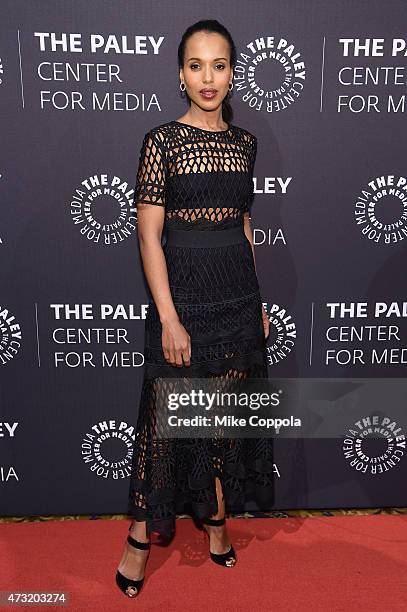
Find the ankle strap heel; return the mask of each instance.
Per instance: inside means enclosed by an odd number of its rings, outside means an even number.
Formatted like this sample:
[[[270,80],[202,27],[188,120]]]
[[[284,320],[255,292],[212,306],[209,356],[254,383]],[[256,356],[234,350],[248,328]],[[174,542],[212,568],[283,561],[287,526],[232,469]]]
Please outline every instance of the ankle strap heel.
[[[224,553],[214,553],[210,551],[210,556],[211,560],[219,565],[226,567],[233,567],[236,563],[236,554],[232,544],[231,543],[229,550]],[[207,518],[201,519],[201,524],[206,524],[210,526],[221,526],[225,524],[225,517],[219,519],[215,519]],[[204,529],[204,531],[210,540],[208,531]]]
[[[202,522],[211,526],[220,526],[224,524],[225,524],[225,517],[224,517],[220,519],[214,519],[208,518],[202,519]]]
[[[132,545],[134,547],[139,549],[146,550],[150,548],[151,544],[150,542],[143,542],[139,541],[132,537],[133,536],[128,535],[127,538],[128,543]]]
[[[140,579],[136,580],[131,579],[126,577],[117,569],[116,576],[116,582],[121,591],[128,597],[132,598],[138,595],[144,583],[144,577]],[[127,537],[127,542],[132,546],[137,549],[146,550],[150,549],[151,542],[142,542],[134,538],[130,534]],[[129,588],[136,591],[135,593],[130,591]],[[130,525],[129,532],[132,526]]]
[[[132,536],[128,535],[127,540],[133,547],[140,549],[146,550],[151,547],[150,546],[151,542],[143,542],[139,541],[132,537]],[[130,525],[128,530],[129,532],[132,528],[134,523],[134,520]]]

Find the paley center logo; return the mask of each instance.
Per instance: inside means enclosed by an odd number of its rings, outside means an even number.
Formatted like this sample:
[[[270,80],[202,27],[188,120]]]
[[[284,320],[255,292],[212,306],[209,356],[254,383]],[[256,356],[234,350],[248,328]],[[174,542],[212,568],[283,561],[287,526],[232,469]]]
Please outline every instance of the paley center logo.
[[[20,325],[13,314],[5,307],[0,304],[0,365],[4,365],[13,359],[21,348],[22,340],[22,334]]]
[[[294,348],[297,335],[297,330],[296,325],[292,317],[287,311],[287,309],[276,303],[270,302],[271,303],[263,302],[264,307],[270,323],[270,332],[267,341],[267,357],[268,365],[274,365],[278,363],[288,356]]]
[[[373,242],[383,244],[391,244],[400,242],[407,237],[407,180],[406,176],[388,175],[383,175],[372,179],[361,191],[357,197],[354,211],[356,223],[360,228],[362,235]]]
[[[89,468],[91,472],[102,478],[116,480],[123,479],[131,475],[131,471],[135,433],[134,427],[123,421],[118,422],[113,419],[108,420],[103,420],[91,427],[91,430],[84,435],[81,446],[82,458]]]
[[[259,111],[264,110],[269,113],[283,110],[291,106],[300,96],[303,90],[306,76],[306,68],[301,53],[293,43],[280,36],[265,35],[257,38],[246,45],[246,49],[238,54],[236,65],[234,69],[234,84],[237,91],[243,93],[241,98],[249,107]]]
[[[115,175],[103,174],[95,174],[83,180],[80,187],[75,190],[70,203],[70,213],[74,224],[78,226],[81,234],[89,241],[93,243],[102,243],[107,245],[116,244],[125,240],[135,231],[137,222],[136,209],[134,205],[134,188],[129,186],[128,182]]]
[[[360,473],[375,475],[384,473],[397,466],[406,453],[406,438],[399,424],[387,416],[372,415],[360,419],[351,426],[345,436],[342,449],[345,458],[350,466]]]

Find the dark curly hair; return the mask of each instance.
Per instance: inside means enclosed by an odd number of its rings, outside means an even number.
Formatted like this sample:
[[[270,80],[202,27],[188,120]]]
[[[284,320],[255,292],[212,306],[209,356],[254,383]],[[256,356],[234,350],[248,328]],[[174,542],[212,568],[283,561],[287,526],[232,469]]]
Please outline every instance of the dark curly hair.
[[[194,33],[202,31],[219,33],[221,35],[228,41],[230,49],[230,63],[233,70],[236,63],[237,54],[235,45],[231,35],[225,27],[216,20],[200,20],[187,28],[183,35],[178,48],[178,62],[179,68],[183,68],[184,64],[186,42]],[[229,124],[233,118],[233,110],[230,103],[230,91],[222,101],[222,116],[224,121]],[[186,94],[190,105],[191,101],[188,95]]]

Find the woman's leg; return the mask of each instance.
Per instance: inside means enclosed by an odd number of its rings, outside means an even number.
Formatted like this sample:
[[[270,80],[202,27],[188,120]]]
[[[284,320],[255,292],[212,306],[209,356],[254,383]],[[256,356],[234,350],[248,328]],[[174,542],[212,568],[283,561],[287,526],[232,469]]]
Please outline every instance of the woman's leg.
[[[125,546],[121,560],[117,569],[128,579],[139,580],[144,576],[146,562],[149,552],[149,550],[138,549],[132,546],[126,541]],[[142,542],[148,542],[149,540],[146,534],[146,521],[139,521],[133,520],[132,527],[128,534],[135,539]],[[138,590],[130,586],[127,589],[130,595],[135,595]]]
[[[212,526],[205,524],[204,527],[208,532],[210,539],[210,551],[219,554],[224,553],[228,551],[230,547],[230,541],[228,536],[226,522],[224,525],[218,526]],[[219,519],[225,517],[225,507],[223,493],[221,483],[218,477],[215,477],[218,506],[218,512],[210,517],[208,518]]]
[[[129,579],[138,580],[144,577],[145,567],[149,551],[137,548],[131,545],[127,541],[128,534],[133,538],[141,542],[149,542],[146,531],[146,521],[138,521],[133,519],[131,527],[126,536],[126,540],[124,550],[118,568],[119,572]],[[135,494],[134,501],[138,507],[143,507],[145,502],[144,494],[138,492]],[[136,473],[141,475],[141,479],[145,479],[145,461],[140,459],[140,471]],[[133,597],[136,593],[136,589],[129,586],[127,592]],[[146,452],[139,452],[137,456],[144,458]]]

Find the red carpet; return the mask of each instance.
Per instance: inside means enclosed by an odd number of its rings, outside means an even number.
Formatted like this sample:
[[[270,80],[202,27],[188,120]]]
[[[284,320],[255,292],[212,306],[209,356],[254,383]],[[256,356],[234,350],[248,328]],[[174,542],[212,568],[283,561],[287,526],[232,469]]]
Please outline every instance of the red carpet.
[[[238,564],[233,568],[218,567],[208,559],[207,542],[189,519],[178,519],[176,537],[168,547],[152,546],[143,590],[135,600],[127,599],[116,586],[114,576],[122,551],[129,521],[100,520],[53,521],[0,525],[0,556],[1,590],[37,591],[54,592],[64,590],[70,594],[70,604],[64,609],[106,611],[139,609],[149,611],[251,611],[352,611],[407,610],[407,516],[381,515],[359,516],[265,519],[228,519],[229,532],[238,557]],[[43,610],[64,610],[62,606],[43,606]],[[39,609],[35,606],[18,606],[18,610]]]

